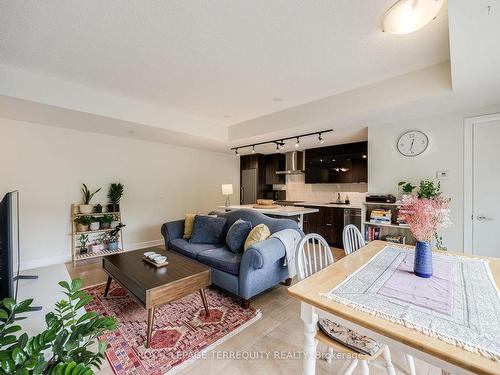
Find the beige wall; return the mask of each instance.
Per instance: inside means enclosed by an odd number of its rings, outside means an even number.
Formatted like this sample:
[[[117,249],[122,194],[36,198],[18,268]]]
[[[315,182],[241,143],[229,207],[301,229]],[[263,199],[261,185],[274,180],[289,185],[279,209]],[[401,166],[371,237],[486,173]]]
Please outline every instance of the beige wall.
[[[423,178],[436,179],[436,172],[443,170],[449,171],[449,179],[441,180],[442,191],[445,196],[451,197],[451,218],[454,226],[443,231],[444,243],[450,250],[463,251],[463,214],[464,186],[463,175],[464,141],[463,137],[464,129],[464,118],[492,113],[500,111],[500,106],[489,108],[479,109],[475,111],[453,113],[370,127],[368,132],[369,154],[368,188],[370,193],[397,193],[397,182],[404,180],[416,184]],[[429,146],[424,153],[416,157],[404,157],[398,152],[396,144],[399,137],[403,132],[414,129],[421,130],[429,136]]]
[[[221,183],[233,183],[237,194],[239,190],[239,160],[233,155],[143,141],[64,129],[10,120],[0,119],[0,194],[13,190],[19,190],[21,203],[21,258],[23,269],[66,261],[70,256],[70,204],[80,201],[80,187],[83,181],[91,188],[102,187],[102,191],[94,198],[93,203],[107,203],[106,192],[110,182],[122,182],[125,186],[125,194],[122,203],[123,220],[127,226],[124,230],[125,248],[139,247],[157,243],[161,239],[160,226],[166,221],[182,217],[187,212],[206,212],[223,203],[225,198],[221,195]],[[238,201],[239,197],[235,195],[231,200]]]

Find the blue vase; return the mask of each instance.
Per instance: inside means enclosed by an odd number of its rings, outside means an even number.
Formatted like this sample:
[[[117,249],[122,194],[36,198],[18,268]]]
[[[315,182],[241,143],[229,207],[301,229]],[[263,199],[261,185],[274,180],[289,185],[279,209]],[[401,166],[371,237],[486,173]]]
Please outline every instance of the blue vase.
[[[433,270],[432,263],[432,244],[429,242],[417,241],[415,250],[414,267],[414,273],[418,276],[424,278],[431,278]]]

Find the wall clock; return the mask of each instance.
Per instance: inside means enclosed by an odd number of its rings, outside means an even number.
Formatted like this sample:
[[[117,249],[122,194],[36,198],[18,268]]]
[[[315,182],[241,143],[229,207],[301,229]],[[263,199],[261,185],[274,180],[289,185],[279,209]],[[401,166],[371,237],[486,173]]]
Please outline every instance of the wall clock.
[[[401,135],[398,141],[397,146],[398,150],[401,154],[405,156],[410,157],[416,156],[421,154],[425,151],[428,146],[429,141],[427,135],[420,131],[413,130],[405,133]]]

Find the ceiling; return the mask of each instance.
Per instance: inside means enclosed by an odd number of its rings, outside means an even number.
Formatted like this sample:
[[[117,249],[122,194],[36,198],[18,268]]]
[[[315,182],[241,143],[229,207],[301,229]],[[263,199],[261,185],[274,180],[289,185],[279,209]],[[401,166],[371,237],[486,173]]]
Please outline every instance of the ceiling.
[[[309,1],[297,0],[220,0],[216,1],[194,0],[105,0],[68,1],[64,0],[40,1],[36,0],[18,1],[1,0],[0,5],[0,62],[70,80],[88,86],[191,113],[227,126],[403,74],[449,60],[447,9],[442,10],[435,21],[422,30],[406,36],[397,36],[381,33],[380,17],[395,0],[326,0]]]

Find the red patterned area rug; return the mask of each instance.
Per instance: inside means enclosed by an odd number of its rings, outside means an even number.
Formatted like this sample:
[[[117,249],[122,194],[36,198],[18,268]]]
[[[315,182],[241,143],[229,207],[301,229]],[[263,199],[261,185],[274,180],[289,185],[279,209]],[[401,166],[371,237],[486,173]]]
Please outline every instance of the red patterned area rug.
[[[243,330],[261,317],[261,313],[253,309],[244,309],[231,297],[216,289],[207,288],[206,293],[210,314],[207,319],[199,293],[195,293],[164,306],[156,308],[152,341],[149,349],[145,348],[147,320],[147,311],[139,305],[117,284],[113,283],[107,298],[103,297],[105,284],[85,289],[93,297],[93,301],[86,306],[88,311],[94,311],[102,315],[116,316],[118,329],[103,336],[108,342],[106,356],[116,375],[135,374],[146,374],[150,375],[171,374],[185,367],[195,360],[202,357],[202,353],[212,349],[227,339]]]

